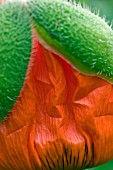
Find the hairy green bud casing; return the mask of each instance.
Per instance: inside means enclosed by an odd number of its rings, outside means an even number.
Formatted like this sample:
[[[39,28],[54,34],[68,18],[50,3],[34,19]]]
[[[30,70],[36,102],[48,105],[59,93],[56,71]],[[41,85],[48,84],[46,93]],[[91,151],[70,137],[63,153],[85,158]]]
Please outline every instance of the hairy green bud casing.
[[[3,120],[11,109],[15,102],[19,94],[23,84],[25,77],[29,59],[30,58],[31,48],[31,30],[29,18],[28,14],[26,12],[25,8],[20,2],[14,1],[16,2],[7,2],[0,6],[0,121]]]
[[[61,0],[31,0],[27,2],[27,3],[30,14],[32,19],[33,19],[33,23],[37,31],[40,36],[48,45],[54,49],[59,53],[82,73],[84,74],[98,76],[112,83],[113,83],[113,31],[109,25],[101,18],[90,11],[90,10],[82,8],[80,5],[76,5],[76,6],[71,3]]]

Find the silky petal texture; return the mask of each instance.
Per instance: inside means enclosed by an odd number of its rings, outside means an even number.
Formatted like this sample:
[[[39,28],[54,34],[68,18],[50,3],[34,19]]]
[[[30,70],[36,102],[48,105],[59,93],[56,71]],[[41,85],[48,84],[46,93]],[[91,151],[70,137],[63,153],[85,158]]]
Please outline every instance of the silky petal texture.
[[[88,167],[92,167],[107,161],[113,158],[113,86],[109,83],[99,78],[90,76],[83,75],[81,74],[63,59],[57,55],[50,52],[41,46],[35,38],[33,41],[33,49],[25,82],[19,97],[12,110],[4,121],[0,125],[0,170],[41,170],[56,169],[54,170],[62,169],[69,170],[76,169],[80,169]]]

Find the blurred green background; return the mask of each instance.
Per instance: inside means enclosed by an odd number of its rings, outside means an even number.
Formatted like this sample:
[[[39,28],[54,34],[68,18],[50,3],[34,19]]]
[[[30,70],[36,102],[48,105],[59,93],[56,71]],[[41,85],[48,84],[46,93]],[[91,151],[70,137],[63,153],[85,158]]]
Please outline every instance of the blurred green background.
[[[99,11],[99,14],[100,16],[105,18],[109,25],[111,25],[111,23],[113,23],[112,20],[113,22],[113,0],[76,0],[77,4],[79,2],[84,6],[86,4],[88,5],[92,12],[93,11]],[[87,169],[88,170],[113,170],[113,160],[108,162],[107,163],[102,165],[95,168]],[[113,24],[112,26],[113,29]]]

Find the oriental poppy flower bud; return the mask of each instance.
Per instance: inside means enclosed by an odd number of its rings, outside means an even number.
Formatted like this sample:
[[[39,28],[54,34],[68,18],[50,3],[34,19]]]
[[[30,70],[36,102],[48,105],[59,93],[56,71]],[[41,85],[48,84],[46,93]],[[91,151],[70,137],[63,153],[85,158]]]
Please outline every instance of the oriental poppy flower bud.
[[[7,68],[3,73],[4,79],[0,78],[1,91],[0,95],[3,95],[5,90],[8,95],[7,86],[13,97],[19,96],[7,118],[0,123],[0,170],[57,170],[61,169],[70,170],[75,169],[75,170],[93,167],[103,163],[113,158],[113,88],[112,84],[102,79],[110,81],[111,71],[108,77],[107,67],[104,72],[103,68],[100,64],[102,60],[106,66],[107,48],[111,50],[109,54],[113,53],[111,47],[106,46],[106,42],[102,43],[103,38],[108,41],[109,32],[112,40],[112,32],[109,26],[101,19],[93,14],[89,11],[78,6],[73,6],[73,4],[63,0],[31,0],[23,5],[22,1],[4,4],[0,9],[2,18],[0,24],[1,29],[3,24],[5,28],[2,32],[0,28],[0,37],[5,40],[5,44],[0,50],[0,56],[3,50],[8,59],[9,65],[12,60],[11,55],[16,58],[11,64],[11,69],[7,65],[4,59],[4,68]],[[24,79],[29,57],[30,55],[30,61],[27,72],[27,77],[22,88],[20,95],[17,84],[20,79],[21,83],[21,87]],[[103,51],[103,59],[98,62],[94,63],[95,68],[88,69],[98,56]],[[14,95],[13,87],[6,83],[9,79],[14,86],[19,92]],[[100,67],[102,70],[102,75],[97,74]],[[20,75],[14,78],[12,74],[16,75],[16,71]],[[6,100],[0,101],[4,107]],[[8,105],[13,105],[9,100]],[[9,33],[5,33],[8,27]],[[111,45],[111,39],[107,43]],[[107,58],[108,64],[111,61]],[[32,51],[31,48],[31,40],[32,42]],[[31,36],[31,29],[32,31],[32,39]],[[79,69],[78,72],[75,68]],[[84,74],[80,73],[81,70]],[[4,87],[3,84],[6,80]],[[32,24],[32,30],[30,26]],[[99,77],[93,75],[98,75]]]

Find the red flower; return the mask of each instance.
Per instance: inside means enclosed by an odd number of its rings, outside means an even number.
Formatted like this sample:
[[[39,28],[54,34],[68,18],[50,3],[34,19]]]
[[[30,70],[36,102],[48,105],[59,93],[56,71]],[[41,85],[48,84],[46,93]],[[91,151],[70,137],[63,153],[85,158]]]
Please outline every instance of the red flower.
[[[102,79],[96,77],[83,75],[74,69],[65,61],[61,57],[50,52],[41,46],[35,38],[33,41],[33,48],[31,57],[25,82],[19,97],[11,112],[6,119],[0,125],[0,170],[31,170],[35,169],[40,170],[54,169],[56,170],[61,168],[74,169],[89,167],[100,164],[113,158],[113,86]]]

